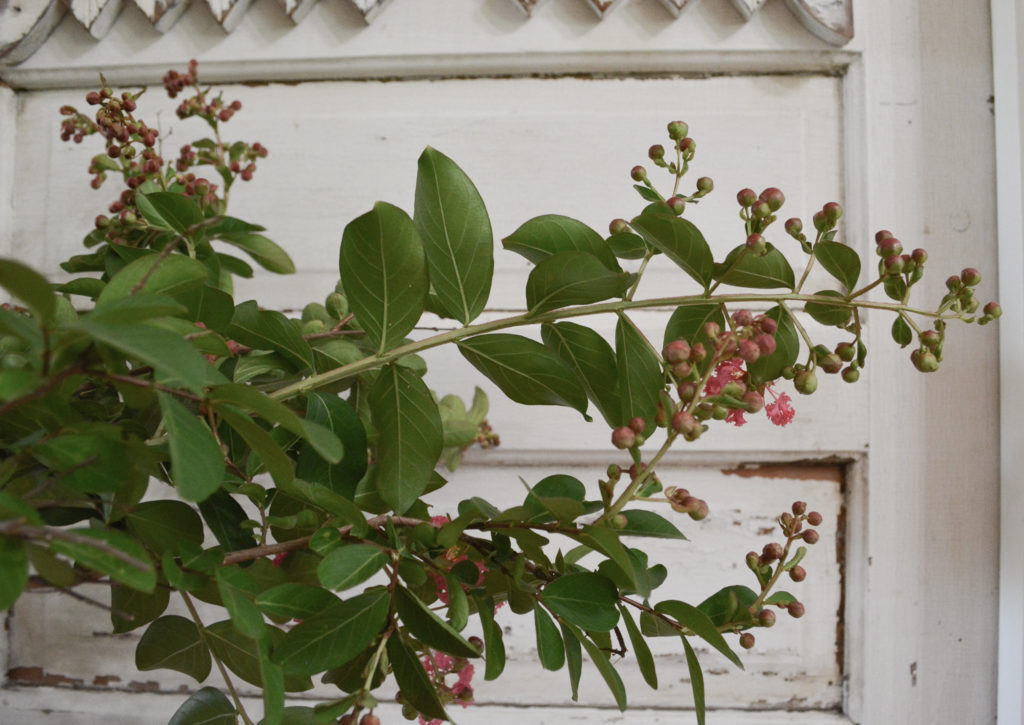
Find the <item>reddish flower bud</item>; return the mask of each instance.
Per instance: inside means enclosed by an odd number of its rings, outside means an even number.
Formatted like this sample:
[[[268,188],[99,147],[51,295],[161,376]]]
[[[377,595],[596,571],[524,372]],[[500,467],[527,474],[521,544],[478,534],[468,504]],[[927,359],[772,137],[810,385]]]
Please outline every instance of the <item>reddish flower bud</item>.
[[[749,235],[746,241],[746,246],[750,251],[759,256],[764,254],[766,250],[766,241],[762,235],[754,233],[754,234]]]
[[[774,318],[768,317],[763,317],[759,319],[758,324],[761,330],[766,334],[773,335],[777,332],[778,327],[778,323]]]
[[[753,325],[754,319],[752,312],[748,309],[742,309],[733,314],[732,318],[735,325],[739,327],[747,327]]]
[[[755,363],[761,354],[761,350],[758,344],[751,340],[744,340],[739,343],[738,350],[738,356],[748,363]]]
[[[713,340],[717,339],[721,332],[721,328],[719,324],[712,321],[704,323],[704,332],[707,337]]]
[[[101,101],[101,97],[99,92],[91,91],[85,95],[86,100],[89,105],[98,105]]]
[[[692,401],[696,395],[697,389],[696,383],[689,381],[680,384],[677,388],[677,393],[681,402],[688,403]]]
[[[761,626],[766,627],[772,627],[776,622],[776,614],[770,610],[764,609],[758,615],[758,621]]]
[[[658,160],[662,159],[665,155],[665,149],[661,144],[652,145],[649,149],[648,155],[651,160]]]
[[[636,439],[634,431],[628,427],[623,426],[615,429],[612,433],[612,445],[619,449],[628,449],[633,447],[636,443]]]
[[[801,501],[797,501],[792,504],[792,511],[794,515],[802,515],[806,510],[807,506],[806,502]]]
[[[687,137],[679,141],[679,147],[685,156],[692,157],[695,152],[696,143],[694,139]]]
[[[767,203],[771,212],[777,211],[785,203],[785,197],[782,191],[774,187],[770,187],[761,192],[759,199]]]
[[[964,285],[971,287],[978,285],[981,281],[981,273],[975,268],[965,268],[961,273],[961,279]]]
[[[903,249],[901,241],[894,237],[888,237],[877,245],[876,252],[880,257],[887,258],[895,255],[899,255],[902,253]]]
[[[855,383],[859,380],[860,374],[859,370],[856,367],[848,366],[841,371],[841,376],[845,383]]]
[[[843,216],[843,207],[838,203],[833,201],[825,204],[822,209],[823,212],[830,225],[834,226],[837,221]]]
[[[701,426],[690,412],[684,411],[679,411],[672,416],[671,425],[674,431],[681,434],[691,433]]]
[[[781,559],[784,553],[782,545],[776,542],[772,542],[763,548],[761,557],[764,561],[769,562]]]
[[[806,576],[806,570],[801,566],[797,565],[792,568],[789,572],[790,578],[795,582],[801,582],[805,580]]]
[[[690,363],[686,361],[682,361],[672,366],[672,373],[678,378],[686,378],[692,373],[692,367]]]
[[[770,355],[774,353],[777,346],[775,338],[771,335],[764,333],[758,335],[754,338],[754,342],[758,345],[761,355]]]
[[[930,349],[933,350],[941,343],[941,336],[937,331],[931,330],[927,330],[921,334],[920,338],[921,344]]]
[[[916,369],[924,373],[934,372],[938,370],[939,364],[936,355],[930,351],[926,350],[916,349],[911,354],[911,359]]]
[[[359,720],[359,725],[380,725],[380,719],[375,715],[367,713]]]
[[[813,529],[809,529],[802,534],[802,537],[805,543],[813,545],[817,543],[820,537],[818,532]]]
[[[839,356],[835,353],[831,353],[824,356],[819,360],[819,367],[827,373],[832,374],[838,373],[843,368],[843,362]]]
[[[755,645],[755,638],[753,634],[749,632],[745,632],[740,635],[739,639],[739,643],[741,647],[748,650],[753,648]]]
[[[849,342],[842,342],[836,345],[835,352],[843,362],[851,362],[856,356],[856,346]]]
[[[629,422],[629,427],[635,434],[643,434],[647,426],[645,420],[641,417],[634,417]]]
[[[764,400],[763,396],[755,391],[749,391],[743,395],[742,399],[748,412],[753,413],[760,412],[764,407]]]
[[[684,212],[686,204],[685,199],[677,196],[673,196],[668,199],[666,203],[670,210],[676,215],[680,215]]]
[[[703,362],[707,355],[707,351],[703,343],[698,343],[691,346],[691,360],[698,363]]]
[[[771,215],[771,208],[766,202],[758,201],[751,207],[751,211],[754,218],[759,219],[765,219]]]
[[[637,165],[632,168],[631,173],[631,177],[634,181],[639,182],[643,181],[647,176],[647,172],[643,166]]]
[[[686,137],[688,133],[688,125],[682,121],[673,121],[668,124],[667,128],[669,137],[673,140],[678,141]]]
[[[876,232],[875,239],[876,244],[879,244],[886,239],[894,237],[890,231],[886,230],[881,230]]]
[[[737,200],[741,207],[748,208],[757,202],[757,194],[752,189],[746,188],[737,193]]]
[[[792,617],[797,618],[804,616],[805,612],[805,608],[803,604],[799,602],[790,602],[787,607],[788,612]]]
[[[986,304],[983,309],[984,314],[994,319],[1000,317],[1002,313],[1001,306],[997,303],[993,301]]]
[[[611,234],[616,234],[628,231],[628,222],[624,219],[618,218],[611,221],[609,225],[609,230]]]
[[[803,228],[802,221],[798,218],[790,218],[785,223],[785,230],[788,235],[796,237],[801,233]]]
[[[815,511],[811,511],[807,516],[807,522],[812,526],[820,526],[823,521],[823,517],[819,512]]]

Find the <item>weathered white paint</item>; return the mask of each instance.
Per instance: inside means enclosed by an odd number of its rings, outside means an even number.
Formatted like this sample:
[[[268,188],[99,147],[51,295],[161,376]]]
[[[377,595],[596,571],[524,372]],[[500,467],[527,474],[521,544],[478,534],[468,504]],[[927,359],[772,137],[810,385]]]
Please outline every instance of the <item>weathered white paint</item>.
[[[745,20],[749,20],[755,13],[763,7],[767,0],[732,0],[733,5]]]
[[[367,23],[372,22],[375,18],[392,0],[349,0],[360,12]]]
[[[105,37],[115,22],[123,7],[124,0],[69,0],[69,7],[72,15],[88,32],[94,39],[99,40]]]
[[[1004,311],[1000,321],[1000,388],[1003,404],[1000,409],[1001,486],[1000,507],[999,649],[998,721],[1011,725],[1024,725],[1024,469],[1021,465],[1020,451],[1024,449],[1024,424],[1017,401],[1024,400],[1024,375],[1021,371],[1024,359],[1024,208],[1021,201],[1024,196],[1024,116],[1019,85],[1024,76],[1024,14],[1015,3],[996,0],[991,3],[992,23],[994,82],[1000,301]]]
[[[617,7],[620,7],[629,0],[586,0],[588,4],[594,11],[599,19],[604,19],[605,16]]]
[[[208,8],[224,32],[230,33],[237,27],[244,17],[250,5],[253,0],[205,0]]]
[[[529,18],[538,9],[549,0],[511,0],[512,3],[522,11],[525,16]]]
[[[13,91],[5,86],[0,85],[0,255],[8,256],[12,255],[12,247],[14,212],[15,165],[17,138],[16,134],[17,116],[17,96]]]
[[[798,622],[780,612],[775,628],[756,630],[758,646],[742,655],[746,668],[742,672],[701,642],[693,642],[705,668],[708,699],[717,708],[830,710],[841,706],[837,612],[842,610],[840,570],[836,562],[842,499],[840,466],[740,468],[719,465],[724,469],[669,465],[659,474],[666,485],[680,485],[708,501],[712,514],[700,524],[673,512],[664,502],[647,506],[670,518],[691,540],[684,542],[628,538],[627,544],[647,551],[651,564],[660,563],[687,576],[671,578],[656,591],[652,601],[683,598],[697,602],[726,585],[754,583],[742,557],[779,537],[775,517],[797,500],[804,500],[825,516],[821,542],[810,549],[803,563],[809,574],[802,584],[785,581],[779,588],[792,592],[807,604],[807,615]],[[12,620],[9,671],[16,684],[58,683],[95,689],[176,692],[196,684],[187,677],[173,672],[137,672],[132,654],[143,629],[126,635],[110,636],[107,613],[58,594],[32,594],[15,608]],[[567,673],[544,674],[536,658],[533,618],[501,609],[496,619],[503,627],[508,658],[503,678],[491,683],[473,680],[478,709],[523,703],[552,707],[571,705]],[[521,504],[525,493],[520,476],[532,485],[546,476],[566,471],[564,465],[534,465],[520,458],[516,465],[497,465],[487,454],[476,454],[452,476],[450,486],[429,498],[437,514],[452,513],[460,499],[480,495],[501,508]],[[662,638],[651,642],[659,673],[660,690],[652,691],[643,683],[631,652],[616,665],[635,703],[651,708],[692,708],[689,677],[678,639]],[[588,667],[581,684],[580,701],[590,706],[613,707],[614,703],[602,680]],[[572,470],[593,496],[608,462],[622,457],[599,454]],[[335,688],[320,685],[301,698],[326,700],[338,696]],[[206,607],[200,614],[206,624],[226,618],[223,609]],[[571,548],[575,544],[553,536],[548,555]],[[105,586],[88,586],[80,591],[98,600],[106,600]],[[175,600],[170,611],[187,617],[187,611]],[[550,687],[533,687],[541,674],[550,680]],[[220,686],[216,672],[204,684]],[[389,700],[394,691],[385,689],[381,700]],[[256,693],[251,686],[239,684],[243,692]]]
[[[174,25],[188,6],[190,0],[132,0],[136,5],[159,32],[165,33]]]
[[[689,0],[660,0],[664,6],[674,17],[678,17],[689,2]]]
[[[318,0],[277,0],[293,23],[299,24],[313,8]]]
[[[785,0],[790,9],[810,31],[829,44],[841,46],[849,42],[854,35],[852,2],[845,2],[841,0]]]
[[[43,43],[66,12],[67,6],[59,0],[15,0],[0,5],[0,62],[15,64],[27,59]]]

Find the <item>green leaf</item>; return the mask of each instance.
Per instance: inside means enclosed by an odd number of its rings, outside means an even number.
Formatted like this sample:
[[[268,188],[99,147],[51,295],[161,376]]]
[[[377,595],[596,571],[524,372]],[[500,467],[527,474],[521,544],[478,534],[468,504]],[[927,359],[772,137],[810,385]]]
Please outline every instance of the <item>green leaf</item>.
[[[648,252],[649,248],[641,236],[628,232],[621,232],[612,235],[607,238],[607,243],[612,250],[616,257],[623,259],[642,259]]]
[[[54,538],[51,543],[51,549],[56,552],[71,557],[83,566],[109,576],[113,579],[140,591],[151,592],[156,585],[157,579],[156,571],[146,552],[140,544],[130,537],[117,531],[93,529],[75,529],[65,532],[74,535],[76,540],[72,541],[61,538]]]
[[[901,313],[894,320],[891,329],[891,334],[894,341],[902,347],[905,347],[913,341],[913,332]]]
[[[191,620],[175,615],[162,616],[150,624],[138,642],[135,653],[135,665],[138,670],[171,669],[193,677],[198,682],[202,682],[210,673],[212,662],[210,654],[203,642],[196,626]]]
[[[42,324],[47,325],[52,321],[56,311],[56,298],[50,285],[44,277],[29,267],[11,259],[0,258],[0,284],[6,291],[26,304],[32,311],[34,315]]]
[[[261,721],[262,725],[281,725],[284,714],[285,692],[286,688],[284,674],[281,666],[271,661],[270,654],[270,642],[262,641],[257,644],[260,673],[260,685],[263,691],[264,713],[264,719]]]
[[[324,587],[338,591],[349,589],[365,581],[382,569],[389,559],[386,552],[379,547],[368,544],[349,544],[330,551],[320,563],[317,569],[319,578]]]
[[[617,365],[614,350],[598,333],[587,327],[570,322],[541,325],[541,333],[544,344],[556,352],[560,359],[576,373],[577,378],[585,388],[588,398],[593,402],[609,425],[615,427],[622,424],[621,415],[621,402],[617,388]]]
[[[290,409],[251,386],[235,383],[228,383],[212,387],[208,394],[208,401],[216,407],[222,403],[227,403],[253,412],[271,423],[275,423],[308,441],[319,455],[331,463],[339,462],[344,452],[340,440],[327,428],[311,421],[304,420]]]
[[[369,403],[374,426],[378,430],[377,457],[377,485],[380,496],[398,514],[403,514],[427,488],[442,450],[442,427],[439,413],[430,391],[416,373],[398,366],[390,366],[381,371],[369,394]]]
[[[296,478],[278,487],[280,491],[292,497],[311,504],[339,518],[344,522],[353,525],[352,534],[360,537],[365,536],[368,529],[364,515],[357,505],[350,500],[317,483],[312,483]]]
[[[439,617],[414,595],[403,587],[396,587],[394,594],[394,602],[396,610],[407,630],[420,641],[435,649],[460,657],[479,657],[480,653],[458,634],[452,626]]]
[[[79,295],[95,299],[102,291],[106,284],[103,280],[95,278],[85,277],[79,277],[61,285],[56,288],[59,292],[70,295]]]
[[[260,350],[272,350],[278,352],[300,369],[312,367],[312,352],[309,345],[294,325],[280,312],[269,310],[260,310],[256,302],[250,299],[236,307],[227,333],[231,338],[244,345]]]
[[[196,202],[179,193],[173,192],[153,192],[146,194],[136,194],[136,204],[143,216],[152,226],[184,235],[188,232],[189,228],[203,221],[203,215]]]
[[[609,631],[617,624],[619,615],[616,607],[618,591],[614,584],[603,576],[589,572],[582,572],[562,576],[546,585],[541,594],[542,600],[554,614],[570,623],[591,631]]]
[[[805,546],[799,546],[793,556],[785,563],[783,567],[785,571],[790,571],[803,560],[808,550]]]
[[[286,485],[294,479],[293,461],[282,449],[270,434],[253,421],[250,417],[227,405],[220,405],[217,410],[222,419],[239,434],[259,457],[276,484],[280,487]]]
[[[203,264],[189,257],[182,255],[174,255],[164,258],[154,254],[148,254],[129,263],[116,274],[106,285],[96,299],[97,312],[117,300],[132,296],[137,285],[143,284],[135,294],[160,295],[181,301],[180,296],[202,286],[209,273]]]
[[[457,632],[461,632],[468,623],[469,611],[468,598],[461,583],[451,571],[445,572],[444,576],[449,598],[448,607],[448,615],[451,625]]]
[[[559,633],[558,628],[539,602],[534,603],[534,620],[536,632],[536,644],[538,657],[544,669],[554,671],[561,669],[565,662],[565,651],[563,641]]]
[[[283,708],[278,725],[318,725],[314,717],[315,708],[298,706],[289,706]],[[259,725],[273,725],[265,720],[261,720]]]
[[[226,552],[255,547],[256,541],[252,531],[241,526],[249,518],[242,508],[227,491],[218,490],[199,504],[200,513],[213,534]]]
[[[562,634],[564,644],[573,701],[578,701],[578,691],[580,679],[582,672],[582,652],[580,642],[568,628],[566,623],[560,621],[560,627]]]
[[[335,395],[322,392],[311,392],[307,396],[306,421],[319,424],[330,430],[342,443],[344,454],[340,462],[332,464],[319,455],[311,445],[303,445],[298,458],[296,474],[300,479],[314,482],[348,498],[352,498],[359,480],[365,475],[367,464],[367,443],[365,431],[357,413],[349,403]]]
[[[204,687],[190,696],[173,715],[168,725],[237,725],[238,721],[235,708],[225,695],[215,688],[211,687]]]
[[[831,326],[845,326],[852,316],[852,309],[845,305],[835,305],[822,302],[810,301],[805,304],[804,311],[819,323]],[[822,290],[814,293],[816,297],[830,297],[842,300],[845,296],[834,290]]]
[[[69,433],[52,438],[35,446],[33,453],[38,460],[59,474],[65,486],[87,493],[110,493],[138,478],[136,468],[125,465],[125,442],[114,437],[108,428],[91,433]]]
[[[619,532],[619,536],[634,536],[686,540],[686,538],[674,524],[658,514],[650,511],[635,509],[622,512],[626,518],[627,523]]]
[[[883,280],[883,288],[887,296],[898,302],[903,302],[907,292],[907,286],[905,281],[901,276],[887,277]]]
[[[562,405],[573,408],[585,415],[587,408],[586,392],[569,367],[553,352],[540,343],[518,335],[498,333],[486,335],[480,335],[458,342],[460,351],[469,362],[492,381],[513,401],[527,405]]]
[[[647,424],[647,430],[653,428],[659,400],[659,393],[664,385],[664,376],[658,356],[644,336],[626,315],[620,313],[616,328],[616,350],[618,377],[618,388],[621,400],[621,420],[624,422],[640,416]]]
[[[653,689],[658,689],[658,683],[654,659],[647,643],[632,617],[628,612],[624,605],[620,605],[619,610],[624,621],[633,651],[642,675],[646,683]]]
[[[631,557],[619,539],[618,532],[604,526],[583,526],[579,537],[580,541],[606,556],[615,563],[625,576],[631,589],[636,590],[638,585],[636,572]]]
[[[693,691],[694,702],[698,725],[705,725],[705,694],[703,676],[699,662],[694,651],[685,636],[681,636],[683,643]]]
[[[655,610],[669,615],[682,625],[698,635],[743,670],[742,662],[731,649],[711,619],[704,613],[695,607],[684,602],[676,600],[667,600],[656,604]]]
[[[336,596],[317,586],[289,582],[269,589],[257,595],[254,601],[255,605],[264,613],[270,616],[285,619],[296,619],[305,620],[339,601]]]
[[[630,224],[643,238],[648,244],[664,253],[684,271],[706,289],[711,285],[714,260],[709,246],[699,229],[686,219],[662,214],[643,214],[633,220]]]
[[[390,597],[385,589],[371,589],[360,595],[332,605],[306,620],[287,633],[281,645],[275,648],[274,659],[285,668],[286,673],[300,675],[312,675],[343,664],[357,655],[376,638],[387,618]]]
[[[267,635],[267,628],[261,613],[254,603],[254,599],[261,591],[259,584],[241,568],[225,566],[217,569],[215,575],[218,590],[224,606],[228,611],[232,622],[241,634],[256,640],[261,639]]]
[[[583,646],[591,660],[596,667],[611,691],[620,710],[625,711],[627,704],[625,687],[618,673],[612,665],[607,654],[576,628],[570,624],[565,624],[569,631]]]
[[[182,502],[171,500],[159,500],[140,503],[126,514],[125,519],[132,533],[150,549],[158,554],[168,551],[177,552],[181,540],[190,541],[201,547],[204,537],[202,520],[193,508]]]
[[[270,239],[262,235],[244,232],[218,233],[217,238],[247,252],[252,259],[265,269],[280,274],[291,274],[295,272],[294,264],[290,257],[283,249]]]
[[[858,254],[852,248],[840,243],[828,241],[822,241],[815,245],[813,249],[814,256],[829,273],[843,284],[848,293],[856,288],[861,269],[861,261]]]
[[[687,340],[691,345],[699,343],[709,346],[709,339],[705,331],[705,323],[712,322],[718,324],[720,328],[725,329],[725,321],[721,303],[709,303],[680,306],[674,311],[666,325],[664,336],[664,345],[679,339]]]
[[[158,392],[159,403],[167,433],[171,460],[171,478],[182,498],[193,501],[203,501],[220,487],[224,477],[225,467],[224,455],[208,427],[195,415],[188,410],[172,396],[166,393]]]
[[[766,255],[760,256],[750,253],[744,244],[733,249],[723,262],[714,266],[714,278],[723,284],[740,287],[763,289],[783,288],[794,289],[795,285],[794,272],[783,254],[768,242]]]
[[[414,652],[405,643],[397,632],[389,637],[386,644],[388,657],[392,665],[396,682],[407,702],[426,718],[446,720],[450,720],[439,699],[434,685]]]
[[[772,605],[787,604],[798,601],[798,600],[795,596],[788,592],[782,591],[777,591],[764,600],[764,605]]]
[[[697,605],[697,609],[704,613],[717,628],[730,623],[745,625],[754,623],[750,609],[757,599],[757,594],[747,587],[740,585],[734,585],[723,588]]]
[[[275,627],[268,628],[269,636],[261,642],[245,636],[236,629],[229,619],[208,625],[205,629],[213,653],[235,674],[247,683],[257,686],[263,686],[265,673],[278,680],[277,686],[293,692],[311,689],[312,683],[309,678],[304,676],[284,677],[280,674],[269,671],[280,666],[269,662],[269,668],[264,662],[264,650],[268,647],[275,648],[285,639],[285,633]]]
[[[539,262],[530,274],[526,286],[526,296],[527,306],[531,315],[568,306],[592,303],[623,294],[634,277],[629,273],[609,271],[596,256],[585,252],[569,251],[554,254]]]
[[[785,367],[793,364],[798,358],[800,347],[800,338],[791,315],[786,308],[778,305],[765,312],[765,316],[777,320],[778,328],[775,335],[776,349],[771,355],[763,356],[747,366],[751,379],[755,382],[768,382],[777,378]]]
[[[583,223],[569,217],[554,214],[536,217],[526,222],[509,236],[502,240],[503,248],[517,253],[534,263],[538,264],[548,257],[561,252],[574,251],[589,253],[598,258],[607,270],[620,273],[621,269],[608,243],[596,232]]]
[[[165,611],[169,603],[170,591],[165,587],[157,587],[150,593],[144,593],[114,582],[111,586],[111,621],[114,634],[120,634],[133,630],[154,620]],[[131,620],[122,617],[117,613],[123,613],[131,615]]]
[[[486,661],[485,670],[485,681],[491,681],[496,679],[503,673],[506,662],[506,653],[501,626],[496,623],[494,617],[495,608],[493,600],[489,599],[477,599],[477,607],[484,637],[485,647],[484,653]]]
[[[25,549],[26,545],[20,540],[6,536],[0,536],[0,610],[5,610],[12,606],[21,594],[28,581],[28,560]]]
[[[202,355],[186,341],[177,335],[164,329],[147,324],[134,324],[126,325],[99,323],[80,319],[72,326],[95,340],[115,348],[128,356],[139,360],[151,366],[163,376],[166,384],[179,385],[194,393],[201,394],[213,370]]]
[[[188,319],[194,322],[201,322],[209,329],[224,334],[228,333],[235,309],[233,297],[226,292],[204,283],[183,290],[176,295],[176,299],[186,307]]]
[[[351,308],[370,341],[378,351],[384,351],[400,343],[413,328],[424,311],[428,289],[428,277],[423,244],[413,222],[403,210],[379,201],[371,211],[350,222],[344,229],[339,258],[341,280]]]
[[[468,324],[483,311],[489,295],[493,273],[493,238],[490,221],[483,200],[469,177],[449,158],[435,149],[427,147],[419,158],[415,195],[414,219],[423,243],[431,285],[446,316]]]

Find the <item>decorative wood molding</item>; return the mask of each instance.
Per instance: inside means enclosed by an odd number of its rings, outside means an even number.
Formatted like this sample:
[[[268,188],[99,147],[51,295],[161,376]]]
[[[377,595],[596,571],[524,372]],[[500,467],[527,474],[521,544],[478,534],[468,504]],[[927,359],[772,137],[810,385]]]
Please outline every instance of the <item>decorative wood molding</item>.
[[[46,39],[63,17],[67,10],[67,6],[58,0],[11,0],[0,4],[0,62],[11,64],[19,63],[31,56]]]
[[[164,33],[170,29],[188,7],[189,0],[133,0],[136,5],[159,32]]]
[[[72,14],[95,39],[100,40],[108,33],[123,8],[124,0],[66,0]]]
[[[126,0],[0,0],[0,65],[14,65],[30,57],[60,21],[67,5],[76,20],[97,40],[102,39],[116,21]],[[852,0],[785,0],[786,7],[814,35],[833,46],[843,46],[853,38]],[[134,3],[161,34],[170,29],[186,9],[190,0],[129,0]],[[245,15],[253,0],[204,0],[212,15],[225,32],[233,31]],[[304,20],[318,0],[276,0],[289,19],[296,25]],[[391,4],[391,0],[347,0],[369,24]],[[614,10],[630,0],[584,0],[601,21]],[[748,20],[764,6],[767,0],[730,0],[737,11]],[[528,19],[549,0],[510,0]],[[678,17],[691,0],[659,0],[673,17]],[[559,0],[563,2],[577,2],[581,0]],[[404,4],[417,0],[402,0]]]

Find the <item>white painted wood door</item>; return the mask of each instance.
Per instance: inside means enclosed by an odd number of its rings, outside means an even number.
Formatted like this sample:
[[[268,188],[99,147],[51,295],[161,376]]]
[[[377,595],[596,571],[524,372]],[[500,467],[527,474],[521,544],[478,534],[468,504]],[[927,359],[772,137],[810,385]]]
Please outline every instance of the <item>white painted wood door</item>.
[[[0,89],[0,250],[56,274],[56,263],[74,249],[98,202],[69,169],[87,165],[88,151],[57,143],[55,108],[76,101],[100,69],[114,82],[151,82],[194,55],[208,81],[316,81],[228,89],[246,105],[231,131],[272,148],[258,179],[233,200],[236,214],[263,222],[297,260],[296,279],[260,278],[245,289],[286,309],[327,294],[337,277],[337,245],[343,224],[379,198],[410,206],[416,154],[428,143],[457,159],[481,189],[499,237],[536,214],[559,211],[598,227],[637,208],[627,175],[672,118],[684,117],[699,145],[696,170],[714,177],[718,191],[693,216],[718,252],[736,244],[733,193],[743,187],[781,186],[788,196],[787,211],[807,217],[826,200],[840,199],[846,207],[845,238],[867,256],[875,229],[885,227],[928,249],[935,269],[995,268],[989,25],[982,9],[947,0],[931,3],[745,3],[749,21],[730,3],[709,0],[608,2],[477,0],[324,1],[294,28],[298,5],[243,2],[211,10],[196,3],[159,37],[135,8],[110,13],[106,37],[73,10],[29,59],[0,68],[0,77],[16,90]],[[651,553],[694,574],[678,583],[680,595],[696,599],[738,579],[734,569],[771,518],[796,498],[818,501],[834,531],[813,553],[805,619],[766,632],[745,673],[709,664],[709,723],[983,723],[994,722],[998,491],[996,333],[992,328],[957,330],[941,373],[924,381],[888,338],[888,319],[869,320],[872,359],[862,384],[850,387],[830,378],[816,396],[799,399],[799,419],[784,430],[756,424],[707,437],[670,460],[669,473],[706,494],[715,515],[687,528],[693,544]],[[131,638],[103,636],[103,615],[48,595],[14,611],[5,640],[8,679],[0,693],[0,723],[162,723],[182,699],[172,676],[152,685],[131,669]],[[562,677],[539,677],[528,629],[510,616],[510,670],[459,721],[690,721],[690,698],[679,653],[660,653],[665,685],[656,694],[634,686],[634,710],[620,717],[594,675],[584,681],[583,705],[570,706]],[[501,449],[473,455],[457,484],[494,497],[550,470],[600,471],[608,462],[606,433],[563,412],[518,407],[494,395],[491,420],[503,437]],[[499,251],[489,314],[522,307],[526,265]],[[854,40],[832,46],[807,32],[800,10],[853,7]],[[433,388],[466,394],[477,382],[458,358],[431,358]],[[675,289],[677,275],[655,266],[640,292],[654,296]],[[666,313],[650,312],[637,318],[658,339]],[[935,270],[925,293],[936,297],[945,275]]]

